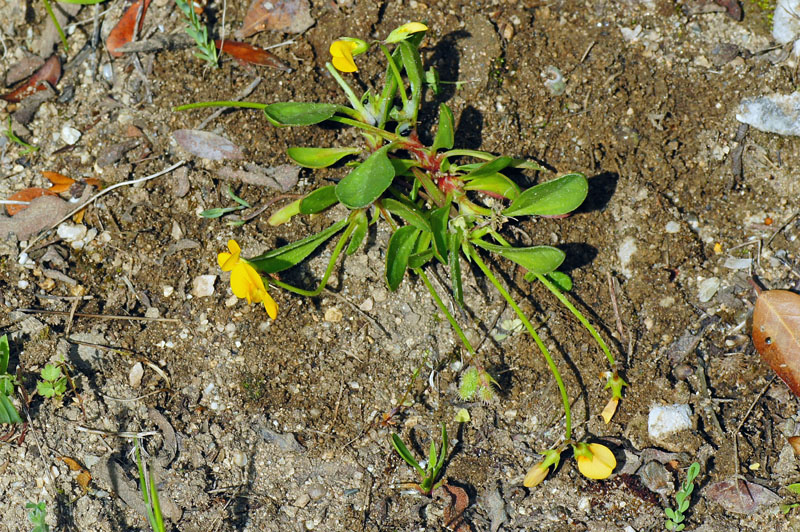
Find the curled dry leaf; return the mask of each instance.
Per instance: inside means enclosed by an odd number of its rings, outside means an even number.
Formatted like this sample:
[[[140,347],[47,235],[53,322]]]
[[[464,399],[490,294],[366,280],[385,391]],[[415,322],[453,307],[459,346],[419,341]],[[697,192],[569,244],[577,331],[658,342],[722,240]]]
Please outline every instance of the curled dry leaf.
[[[302,33],[314,24],[314,20],[310,14],[310,6],[308,0],[252,0],[245,17],[242,28],[236,34],[237,38],[244,38],[265,30],[271,30],[292,33]]]
[[[729,479],[709,485],[704,491],[705,496],[721,505],[728,511],[741,514],[750,514],[756,512],[763,506],[774,505],[780,502],[781,498],[768,489],[756,484],[739,479]]]
[[[753,314],[752,338],[756,349],[762,358],[789,387],[795,395],[800,396],[800,295],[786,290],[771,290],[762,292],[757,299]]]
[[[292,70],[276,56],[272,53],[261,48],[246,43],[229,40],[218,40],[215,40],[216,47],[221,51],[230,55],[238,60],[247,63],[270,67],[289,72]]]
[[[63,456],[58,458],[60,460],[67,464],[71,471],[77,471],[80,473],[76,476],[76,480],[85,493],[87,490],[92,478],[88,470],[84,467],[76,460],[70,457]]]
[[[55,194],[49,190],[39,187],[32,187],[30,188],[24,189],[12,195],[7,199],[14,201],[22,201],[29,202],[41,196]],[[13,216],[22,211],[28,208],[28,205],[10,204],[6,204],[6,210],[9,216]]]
[[[123,52],[117,52],[117,48],[132,41],[137,18],[139,14],[140,7],[144,1],[139,20],[139,25],[137,33],[141,31],[146,12],[151,0],[137,0],[124,13],[117,24],[110,33],[106,41],[106,46],[112,56],[117,58],[122,56]]]
[[[469,505],[469,496],[463,488],[444,483],[441,487],[450,500],[444,510],[444,525],[446,529],[455,532],[468,532],[471,530],[464,518],[464,512]]]
[[[173,132],[173,137],[179,145],[193,155],[203,158],[213,160],[231,159],[238,160],[245,158],[241,149],[230,141],[216,134],[200,130],[181,129]]]
[[[52,185],[49,190],[50,193],[59,193],[67,191],[75,182],[75,180],[56,172],[48,171],[42,171],[42,175],[52,183]]]
[[[54,54],[23,84],[1,98],[7,101],[13,103],[19,102],[36,92],[47,89],[46,82],[53,86],[57,84],[61,74],[61,65],[59,57]]]

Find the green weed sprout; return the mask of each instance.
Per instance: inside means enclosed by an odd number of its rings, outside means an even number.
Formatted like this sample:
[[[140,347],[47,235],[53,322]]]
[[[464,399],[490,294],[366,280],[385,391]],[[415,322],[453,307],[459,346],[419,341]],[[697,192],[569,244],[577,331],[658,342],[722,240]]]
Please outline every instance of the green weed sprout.
[[[33,153],[39,149],[37,146],[34,146],[26,142],[21,139],[14,133],[12,125],[12,119],[9,115],[8,120],[8,127],[4,133],[9,140],[19,145],[24,148],[23,155],[27,155]]]
[[[194,39],[197,49],[194,53],[195,56],[205,61],[209,66],[218,67],[218,52],[214,40],[210,38],[207,27],[199,18],[192,5],[192,1],[180,0],[175,0],[176,4],[183,13],[187,23],[185,30],[188,35]]]
[[[675,509],[669,508],[665,509],[666,518],[665,527],[668,530],[677,532],[683,530],[685,526],[683,522],[685,518],[685,512],[689,509],[691,502],[691,497],[694,487],[693,483],[700,471],[700,466],[698,462],[692,463],[687,472],[687,477],[681,488],[675,497],[677,505]]]
[[[57,19],[49,0],[43,0],[45,8],[60,37],[65,53],[69,53],[69,47],[67,41],[66,35]],[[87,5],[92,5],[101,3],[106,0],[58,0],[59,2],[64,3]]]
[[[50,532],[50,527],[45,523],[46,515],[46,504],[44,501],[38,503],[28,502],[25,507],[31,510],[28,514],[29,519],[34,526],[31,530],[31,532]]]
[[[14,392],[14,387],[18,384],[15,376],[7,372],[10,355],[10,350],[7,335],[3,335],[0,339],[0,424],[13,424],[22,423],[22,420],[10,399]]]
[[[165,527],[162,512],[161,512],[158,492],[154,476],[151,470],[147,470],[146,462],[143,460],[141,450],[139,438],[135,438],[135,454],[139,475],[139,481],[143,499],[146,507],[148,520],[154,532],[165,532]]]
[[[432,438],[429,453],[428,460],[425,469],[420,465],[397,434],[392,434],[392,444],[397,453],[411,466],[416,470],[421,479],[421,483],[413,485],[424,495],[429,496],[442,482],[436,482],[440,475],[447,455],[448,447],[448,439],[445,424],[442,422],[442,443],[438,455],[435,442]]]
[[[61,367],[53,364],[46,364],[40,373],[41,380],[37,382],[37,392],[44,397],[59,399],[66,393],[67,385],[67,378],[62,372]]]
[[[589,445],[571,441],[572,422],[569,397],[557,366],[533,325],[487,264],[485,256],[506,259],[527,270],[526,280],[543,284],[588,329],[609,363],[608,381],[614,410],[625,382],[618,376],[614,356],[595,329],[562,292],[570,283],[568,275],[556,271],[566,257],[562,250],[546,245],[516,247],[499,233],[506,221],[527,216],[565,217],[580,206],[588,194],[588,181],[582,173],[570,173],[523,190],[506,175],[510,169],[545,171],[537,162],[475,150],[455,148],[454,115],[445,103],[439,105],[438,125],[431,146],[422,143],[417,132],[418,113],[427,82],[436,82],[437,76],[424,72],[419,47],[428,27],[416,21],[398,27],[382,41],[369,42],[346,36],[332,43],[326,69],[342,89],[348,104],[291,102],[264,103],[227,101],[198,102],[175,108],[181,110],[220,106],[259,109],[275,127],[304,126],[326,123],[354,127],[360,134],[362,143],[332,147],[298,146],[288,148],[288,157],[303,168],[325,168],[345,160],[349,173],[336,184],[323,186],[279,209],[268,219],[271,226],[286,223],[297,215],[315,215],[339,203],[347,209],[346,215],[322,231],[250,259],[241,259],[235,239],[228,242],[230,253],[219,253],[218,261],[223,271],[231,271],[231,284],[234,294],[251,302],[265,302],[266,309],[278,312],[260,275],[265,275],[266,284],[308,297],[318,296],[326,285],[341,254],[352,255],[363,245],[369,226],[383,220],[392,233],[385,251],[385,280],[390,290],[395,292],[409,271],[421,279],[441,313],[445,316],[468,353],[467,366],[460,392],[464,400],[495,400],[496,384],[477,357],[476,350],[429,280],[426,269],[437,262],[449,270],[452,298],[463,307],[461,260],[474,264],[509,304],[541,352],[557,384],[565,416],[564,445],[553,448],[559,453],[571,444],[580,463],[592,470],[592,478],[610,474],[616,464],[610,451],[595,455]],[[338,234],[330,259],[318,286],[312,290],[291,285],[273,276],[298,264]],[[384,55],[387,65],[382,88],[370,88],[359,96],[341,74],[358,72],[355,57],[372,49]]]
[[[225,207],[220,207],[208,209],[200,213],[201,217],[210,219],[219,218],[227,214],[231,213],[251,207],[251,205],[245,200],[237,196],[233,191],[229,184],[227,191],[227,196],[238,204],[237,206]],[[243,220],[236,220],[238,221],[229,222],[230,225],[236,227],[244,224]]]

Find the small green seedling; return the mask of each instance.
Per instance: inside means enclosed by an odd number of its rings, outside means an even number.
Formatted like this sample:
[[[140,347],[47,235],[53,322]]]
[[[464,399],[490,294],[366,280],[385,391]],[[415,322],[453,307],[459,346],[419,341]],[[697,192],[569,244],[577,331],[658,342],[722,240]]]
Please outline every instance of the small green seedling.
[[[800,507],[800,503],[785,503],[780,505],[780,510],[784,515],[789,513],[793,508]],[[787,490],[796,495],[800,495],[800,483],[794,483],[786,486]]]
[[[424,495],[428,496],[443,483],[442,481],[436,482],[440,475],[447,455],[448,439],[445,424],[442,422],[442,443],[438,457],[435,443],[432,439],[428,459],[425,469],[419,464],[397,434],[392,434],[392,444],[399,455],[411,466],[415,469],[421,478],[421,483],[413,485]]]
[[[11,424],[22,423],[22,420],[10,399],[14,392],[14,388],[17,384],[15,376],[7,372],[10,354],[10,350],[7,335],[3,335],[0,339],[0,424]]]
[[[188,2],[185,0],[175,0],[178,7],[183,13],[188,24],[185,29],[186,33],[194,39],[197,49],[193,55],[203,60],[210,66],[216,68],[218,65],[218,55],[216,46],[214,40],[210,38],[207,27],[199,18],[193,7],[193,2]]]
[[[147,470],[146,463],[142,458],[139,438],[135,438],[135,453],[139,476],[140,488],[142,492],[142,496],[146,506],[148,520],[154,532],[165,532],[165,527],[162,512],[161,512],[158,492],[154,476],[151,470]]]
[[[247,201],[237,196],[229,185],[227,191],[228,197],[240,205],[236,206],[228,207],[219,207],[206,210],[200,213],[201,217],[210,219],[219,218],[227,214],[252,207]],[[233,226],[238,226],[243,225],[244,221],[239,220],[229,223]]]
[[[668,530],[677,532],[683,530],[685,526],[683,522],[685,518],[685,513],[688,509],[691,503],[691,494],[694,488],[693,482],[700,472],[700,466],[698,462],[692,463],[687,472],[687,477],[681,488],[675,497],[677,505],[676,509],[666,508],[665,512],[667,519],[664,526]]]
[[[16,135],[13,130],[11,117],[9,115],[8,122],[8,127],[4,133],[9,140],[19,145],[25,149],[22,153],[23,155],[27,155],[32,153],[38,150],[39,148],[30,144],[25,142]]]
[[[29,519],[34,526],[31,530],[31,532],[49,532],[50,528],[45,522],[46,516],[46,503],[42,502],[36,503],[28,502],[25,507],[31,510],[28,515]]]
[[[47,364],[40,372],[41,380],[37,382],[37,392],[44,397],[57,399],[62,397],[66,393],[67,387],[67,378],[62,372],[61,367],[53,364]]]

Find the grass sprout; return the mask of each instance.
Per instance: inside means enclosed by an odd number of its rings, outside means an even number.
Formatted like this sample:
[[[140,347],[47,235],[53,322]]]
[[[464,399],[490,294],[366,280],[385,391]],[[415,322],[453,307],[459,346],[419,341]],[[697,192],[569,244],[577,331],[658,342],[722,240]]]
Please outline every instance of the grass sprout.
[[[188,24],[185,30],[187,34],[193,38],[196,44],[197,48],[195,52],[195,56],[205,61],[209,66],[218,67],[218,55],[216,45],[209,35],[207,26],[200,20],[191,3],[184,0],[175,0],[178,7],[183,13]]]

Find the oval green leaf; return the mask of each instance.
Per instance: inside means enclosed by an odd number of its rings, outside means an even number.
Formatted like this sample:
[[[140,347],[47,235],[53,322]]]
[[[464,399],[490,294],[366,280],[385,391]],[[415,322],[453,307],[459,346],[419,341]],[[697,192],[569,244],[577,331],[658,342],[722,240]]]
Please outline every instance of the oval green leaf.
[[[365,211],[360,211],[353,222],[355,226],[346,250],[346,255],[351,255],[357,251],[363,242],[368,230],[368,219]]]
[[[336,187],[336,195],[341,203],[351,209],[366,207],[374,201],[390,186],[395,175],[395,170],[387,155],[390,144],[373,153],[370,157],[338,183]]]
[[[446,263],[448,255],[448,226],[450,210],[450,203],[432,211],[430,215],[430,223],[432,230],[435,250],[439,259],[442,263]]]
[[[271,215],[268,220],[268,224],[272,226],[277,226],[289,222],[293,216],[299,214],[300,204],[303,199],[298,199],[280,209]]]
[[[492,175],[477,178],[470,181],[464,186],[464,190],[469,190],[482,191],[496,194],[512,200],[517,199],[520,194],[520,189],[512,180],[500,173],[496,173]]]
[[[335,192],[335,185],[328,185],[315,190],[302,198],[299,207],[299,213],[308,215],[320,212],[326,209],[338,201]]]
[[[514,163],[514,159],[507,156],[500,156],[483,164],[477,168],[471,171],[462,178],[465,180],[469,180],[481,177],[490,176],[500,171]]]
[[[408,223],[424,231],[431,232],[431,225],[419,209],[412,205],[406,204],[391,198],[387,198],[381,201],[386,210],[404,220]]]
[[[410,224],[399,228],[392,234],[386,252],[386,263],[385,272],[387,283],[391,291],[397,290],[405,274],[408,264],[409,258],[413,251],[420,230]]]
[[[437,132],[431,149],[435,152],[436,151],[442,148],[450,150],[454,144],[454,120],[452,112],[447,105],[442,103],[439,108],[439,120]]]
[[[491,244],[478,240],[473,240],[472,243],[486,250],[499,255],[520,265],[532,272],[540,274],[547,274],[557,269],[561,264],[565,258],[564,252],[556,248],[549,246],[538,246],[521,248],[507,247]]]
[[[513,216],[534,215],[549,216],[565,214],[573,211],[582,204],[588,193],[588,182],[584,174],[578,173],[571,173],[556,179],[537,185],[526,190],[506,209],[501,213],[507,216]]]
[[[347,219],[338,222],[318,233],[286,245],[280,248],[268,252],[259,256],[248,260],[260,273],[275,273],[289,268],[301,262],[317,248],[339,231],[348,223]]]
[[[287,150],[288,156],[296,163],[301,166],[309,168],[322,168],[330,166],[334,164],[344,157],[361,152],[360,148],[327,148],[305,147],[292,147]]]
[[[264,112],[267,118],[273,125],[280,126],[305,126],[319,123],[333,116],[340,107],[335,104],[292,102],[278,102],[264,106]]]

